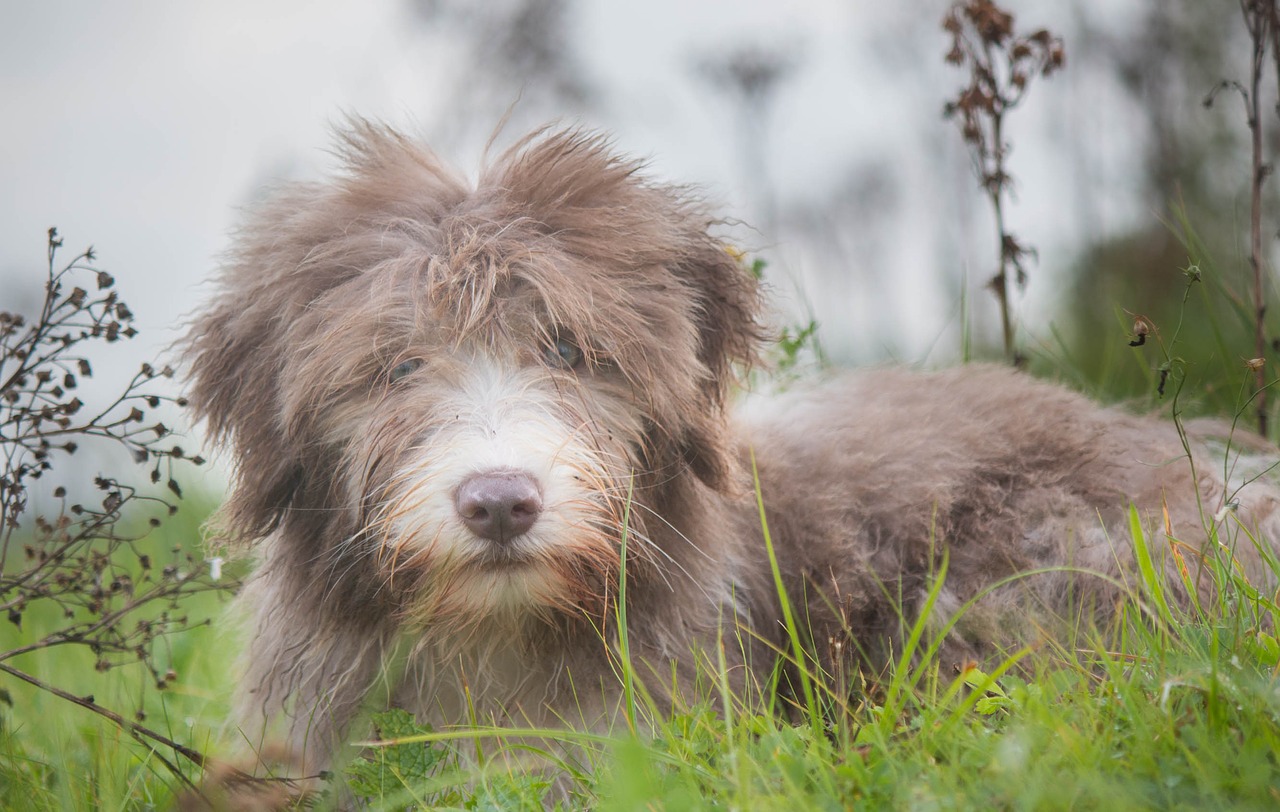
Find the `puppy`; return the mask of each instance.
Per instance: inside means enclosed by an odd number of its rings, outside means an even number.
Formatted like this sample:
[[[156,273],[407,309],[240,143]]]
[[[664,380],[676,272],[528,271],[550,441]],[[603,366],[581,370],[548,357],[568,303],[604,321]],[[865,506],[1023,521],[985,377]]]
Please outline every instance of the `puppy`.
[[[695,698],[709,663],[726,670],[735,692],[765,690],[777,655],[789,645],[769,550],[802,632],[822,668],[879,668],[896,651],[945,561],[946,581],[930,621],[944,638],[943,659],[959,663],[1036,632],[1009,621],[1085,610],[1104,617],[1134,566],[1128,511],[1134,505],[1171,589],[1185,592],[1179,562],[1195,575],[1209,557],[1233,554],[1253,578],[1266,578],[1261,555],[1280,537],[1277,490],[1259,481],[1235,490],[1201,449],[1188,456],[1173,425],[1116,411],[1010,370],[978,366],[932,374],[887,370],[857,374],[731,410],[735,373],[753,365],[765,340],[758,283],[709,232],[716,220],[689,190],[656,183],[594,135],[576,130],[534,132],[467,182],[424,147],[384,127],[358,121],[341,137],[346,171],[324,184],[291,184],[251,215],[187,344],[192,404],[235,460],[235,480],[219,521],[227,541],[257,552],[257,571],[239,599],[251,629],[240,696],[241,722],[257,728],[278,716],[309,772],[328,766],[363,704],[391,702],[438,726],[477,723],[608,728],[618,710],[622,585],[630,660],[660,707]],[[1059,568],[991,589],[1019,572]]]

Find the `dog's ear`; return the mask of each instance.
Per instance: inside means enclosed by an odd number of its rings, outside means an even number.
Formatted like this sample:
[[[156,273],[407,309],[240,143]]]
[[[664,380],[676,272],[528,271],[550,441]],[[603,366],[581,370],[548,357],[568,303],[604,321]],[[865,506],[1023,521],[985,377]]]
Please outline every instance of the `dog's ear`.
[[[734,380],[758,361],[760,349],[768,336],[760,321],[762,306],[757,278],[725,243],[705,235],[679,270],[687,284],[692,285],[698,298],[697,323],[700,339],[699,358],[712,374],[707,391],[717,405],[721,404]]]
[[[302,478],[302,463],[297,449],[292,448],[284,431],[280,389],[284,353],[282,333],[288,323],[287,290],[273,285],[270,258],[246,252],[225,272],[223,284],[211,308],[196,319],[186,339],[184,353],[189,375],[188,398],[196,416],[206,424],[212,442],[229,447],[233,451],[236,484],[223,508],[221,517],[230,540],[258,538],[272,531],[279,522]]]
[[[768,335],[760,320],[761,306],[758,280],[725,244],[712,236],[704,228],[690,240],[691,249],[674,270],[693,291],[696,299],[695,317],[699,338],[699,359],[710,374],[701,384],[705,418],[689,422],[680,441],[680,452],[693,471],[707,484],[722,489],[730,486],[733,453],[725,424],[725,402],[735,381],[758,361],[760,350]]]
[[[219,516],[229,540],[252,541],[274,531],[301,488],[321,488],[326,469],[317,462],[321,450],[289,429],[285,382],[289,364],[300,361],[293,332],[318,296],[356,274],[357,260],[334,256],[334,247],[326,242],[351,219],[339,212],[324,187],[300,184],[285,188],[251,212],[218,279],[216,291],[207,309],[195,318],[182,347],[189,378],[188,398],[197,418],[205,423],[212,442],[229,448],[234,456],[234,486]]]

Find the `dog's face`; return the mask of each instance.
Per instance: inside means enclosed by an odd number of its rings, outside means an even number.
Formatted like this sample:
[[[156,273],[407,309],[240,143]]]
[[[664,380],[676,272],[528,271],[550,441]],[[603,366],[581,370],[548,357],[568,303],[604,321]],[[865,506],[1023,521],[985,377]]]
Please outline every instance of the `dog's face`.
[[[680,191],[643,180],[636,165],[614,159],[599,138],[572,132],[530,137],[507,153],[470,188],[423,149],[388,131],[360,124],[345,139],[349,173],[333,184],[291,187],[251,218],[210,311],[200,318],[189,339],[193,404],[217,437],[229,440],[236,457],[236,484],[223,514],[231,536],[248,541],[270,536],[299,579],[314,578],[350,611],[395,611],[423,622],[464,622],[506,611],[572,611],[597,604],[613,577],[627,516],[633,554],[661,558],[644,531],[646,506],[655,492],[690,473],[711,487],[726,487],[730,466],[722,407],[733,364],[751,362],[759,339],[756,283],[706,230],[711,220]]]

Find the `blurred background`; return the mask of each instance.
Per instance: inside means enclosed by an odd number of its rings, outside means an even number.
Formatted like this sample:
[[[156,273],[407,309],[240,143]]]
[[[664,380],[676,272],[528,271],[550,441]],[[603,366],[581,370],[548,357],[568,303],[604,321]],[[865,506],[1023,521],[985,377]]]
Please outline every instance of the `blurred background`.
[[[471,173],[502,116],[511,113],[498,145],[550,119],[609,130],[624,153],[647,157],[657,177],[699,184],[735,225],[731,239],[764,260],[780,324],[818,322],[822,348],[837,363],[952,363],[969,344],[977,356],[1000,357],[999,316],[986,284],[997,267],[996,227],[957,127],[941,114],[966,77],[942,59],[950,43],[941,26],[947,0],[703,0],[609,0],[409,0],[98,4],[44,0],[0,9],[0,285],[0,309],[33,311],[42,292],[46,228],[57,225],[71,250],[92,244],[137,316],[136,361],[155,357],[181,333],[234,229],[238,210],[280,179],[319,177],[333,168],[331,129],[348,113],[383,119],[426,140]],[[1148,397],[1156,358],[1128,348],[1134,313],[1147,315],[1159,329],[1176,318],[1185,287],[1187,226],[1200,244],[1196,256],[1226,292],[1225,320],[1248,290],[1249,135],[1239,94],[1225,90],[1209,108],[1205,96],[1225,80],[1246,81],[1250,50],[1237,3],[1196,0],[1007,0],[1019,32],[1045,27],[1066,40],[1067,67],[1035,85],[1007,121],[1008,168],[1015,180],[1007,228],[1038,253],[1014,307],[1024,351],[1106,398]],[[1247,337],[1236,355],[1231,336],[1214,341],[1202,363],[1238,362],[1252,354]],[[1224,324],[1215,317],[1184,328],[1188,348]],[[1275,91],[1271,75],[1262,107],[1274,134]]]

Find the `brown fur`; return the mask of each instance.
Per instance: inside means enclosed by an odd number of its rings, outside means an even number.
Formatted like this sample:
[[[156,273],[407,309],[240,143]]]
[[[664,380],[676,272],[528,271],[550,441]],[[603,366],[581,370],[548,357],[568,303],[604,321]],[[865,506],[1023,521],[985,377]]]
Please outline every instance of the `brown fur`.
[[[884,659],[948,550],[950,571],[940,609],[948,613],[1006,574],[1067,563],[1124,579],[1132,574],[1126,509],[1136,504],[1153,539],[1163,539],[1163,505],[1193,567],[1227,486],[1205,458],[1194,475],[1172,426],[1096,406],[1074,394],[1004,369],[978,367],[927,375],[891,370],[849,376],[730,414],[734,369],[751,365],[763,340],[757,284],[708,232],[714,220],[689,191],[653,183],[597,136],[576,131],[535,133],[501,156],[470,186],[422,147],[385,128],[357,122],[342,141],[348,172],[331,183],[290,185],[249,219],[212,304],[190,334],[191,400],[210,428],[235,453],[235,483],[220,518],[229,541],[258,552],[260,567],[241,599],[252,630],[241,697],[246,725],[283,715],[310,769],[327,764],[361,705],[379,696],[440,725],[493,720],[607,727],[616,709],[616,601],[622,539],[627,538],[628,615],[632,653],[661,703],[695,683],[699,660],[722,642],[739,690],[766,678],[784,634],[753,493],[752,450],[786,587],[817,640],[846,639],[868,665]],[[533,541],[518,541],[518,567],[459,532],[448,506],[469,465],[499,467],[507,444],[536,461],[547,504]],[[1051,574],[992,596],[953,633],[946,656],[957,659],[989,652],[1000,617],[1032,600],[1053,611],[1111,600],[1105,582]],[[1246,490],[1231,518],[1279,539],[1276,491],[1259,483]],[[555,365],[559,339],[581,348],[584,360],[573,370]],[[1235,553],[1260,578],[1257,553],[1243,545]]]

